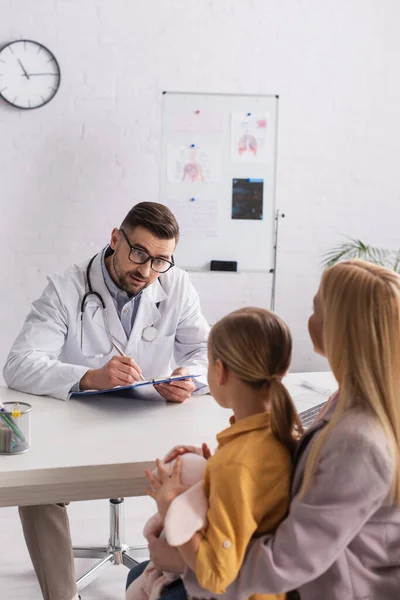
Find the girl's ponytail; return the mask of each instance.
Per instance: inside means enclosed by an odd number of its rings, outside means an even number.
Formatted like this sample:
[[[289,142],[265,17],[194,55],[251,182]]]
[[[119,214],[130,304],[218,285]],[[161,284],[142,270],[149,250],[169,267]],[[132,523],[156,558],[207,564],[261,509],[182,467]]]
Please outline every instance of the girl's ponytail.
[[[280,378],[270,377],[271,403],[271,428],[275,436],[293,453],[299,438],[303,432],[303,427],[292,399],[287,389],[282,382]]]

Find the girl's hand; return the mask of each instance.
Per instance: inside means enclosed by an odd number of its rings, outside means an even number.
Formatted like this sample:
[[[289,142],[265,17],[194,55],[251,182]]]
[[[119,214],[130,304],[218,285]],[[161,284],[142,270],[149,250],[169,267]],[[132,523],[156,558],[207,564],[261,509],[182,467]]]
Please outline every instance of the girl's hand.
[[[145,474],[152,487],[145,490],[147,494],[156,500],[158,511],[163,522],[164,521],[169,507],[174,498],[184,492],[188,487],[181,484],[181,471],[182,461],[179,456],[174,464],[170,477],[159,459],[156,460],[158,478],[154,476],[152,472],[147,470]]]
[[[176,446],[170,450],[164,459],[164,463],[168,463],[172,461],[179,456],[188,453],[194,453],[204,457],[207,461],[211,456],[211,452],[207,444],[203,443],[201,448],[194,446],[183,445],[181,446]]]

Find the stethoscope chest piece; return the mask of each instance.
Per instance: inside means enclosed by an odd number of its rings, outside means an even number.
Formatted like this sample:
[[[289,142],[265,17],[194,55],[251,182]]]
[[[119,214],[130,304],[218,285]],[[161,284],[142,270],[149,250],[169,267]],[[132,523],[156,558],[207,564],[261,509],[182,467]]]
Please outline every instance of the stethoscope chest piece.
[[[142,335],[142,339],[147,342],[152,342],[156,339],[158,334],[157,329],[153,326],[148,326],[143,329]]]

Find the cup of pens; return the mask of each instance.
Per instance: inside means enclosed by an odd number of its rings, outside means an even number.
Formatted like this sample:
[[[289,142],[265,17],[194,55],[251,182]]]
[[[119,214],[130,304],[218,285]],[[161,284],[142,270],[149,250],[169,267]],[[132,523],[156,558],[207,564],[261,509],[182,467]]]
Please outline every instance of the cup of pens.
[[[0,401],[0,454],[20,454],[26,452],[30,449],[30,413],[32,408],[30,404],[23,402],[17,403],[7,402],[3,404]]]

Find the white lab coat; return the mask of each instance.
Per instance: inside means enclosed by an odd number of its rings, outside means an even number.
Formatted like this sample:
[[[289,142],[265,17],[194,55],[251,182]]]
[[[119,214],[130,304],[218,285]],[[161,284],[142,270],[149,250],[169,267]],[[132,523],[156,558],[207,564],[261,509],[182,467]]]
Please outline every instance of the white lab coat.
[[[63,273],[49,276],[47,285],[41,297],[34,302],[22,328],[10,351],[3,373],[5,380],[9,387],[37,395],[48,395],[67,400],[71,389],[90,368],[95,369],[104,365],[116,353],[114,349],[104,358],[86,358],[82,353],[80,343],[81,328],[80,309],[82,298],[87,290],[86,271],[88,261],[79,265],[74,265]],[[173,268],[144,290],[131,334],[127,339],[112,298],[105,284],[102,272],[100,251],[92,264],[90,275],[93,290],[100,293],[105,302],[111,334],[119,346],[138,363],[146,379],[171,374],[171,364],[174,359],[176,365],[189,368],[192,373],[199,373],[198,384],[207,384],[207,342],[209,327],[201,312],[199,298],[186,273],[177,267]],[[87,303],[84,332],[85,352],[88,356],[109,351],[110,342],[104,327],[104,320],[98,302],[91,300]],[[142,339],[143,328],[153,325],[157,328],[158,335],[155,341],[147,342]],[[203,387],[203,393],[209,390]]]

